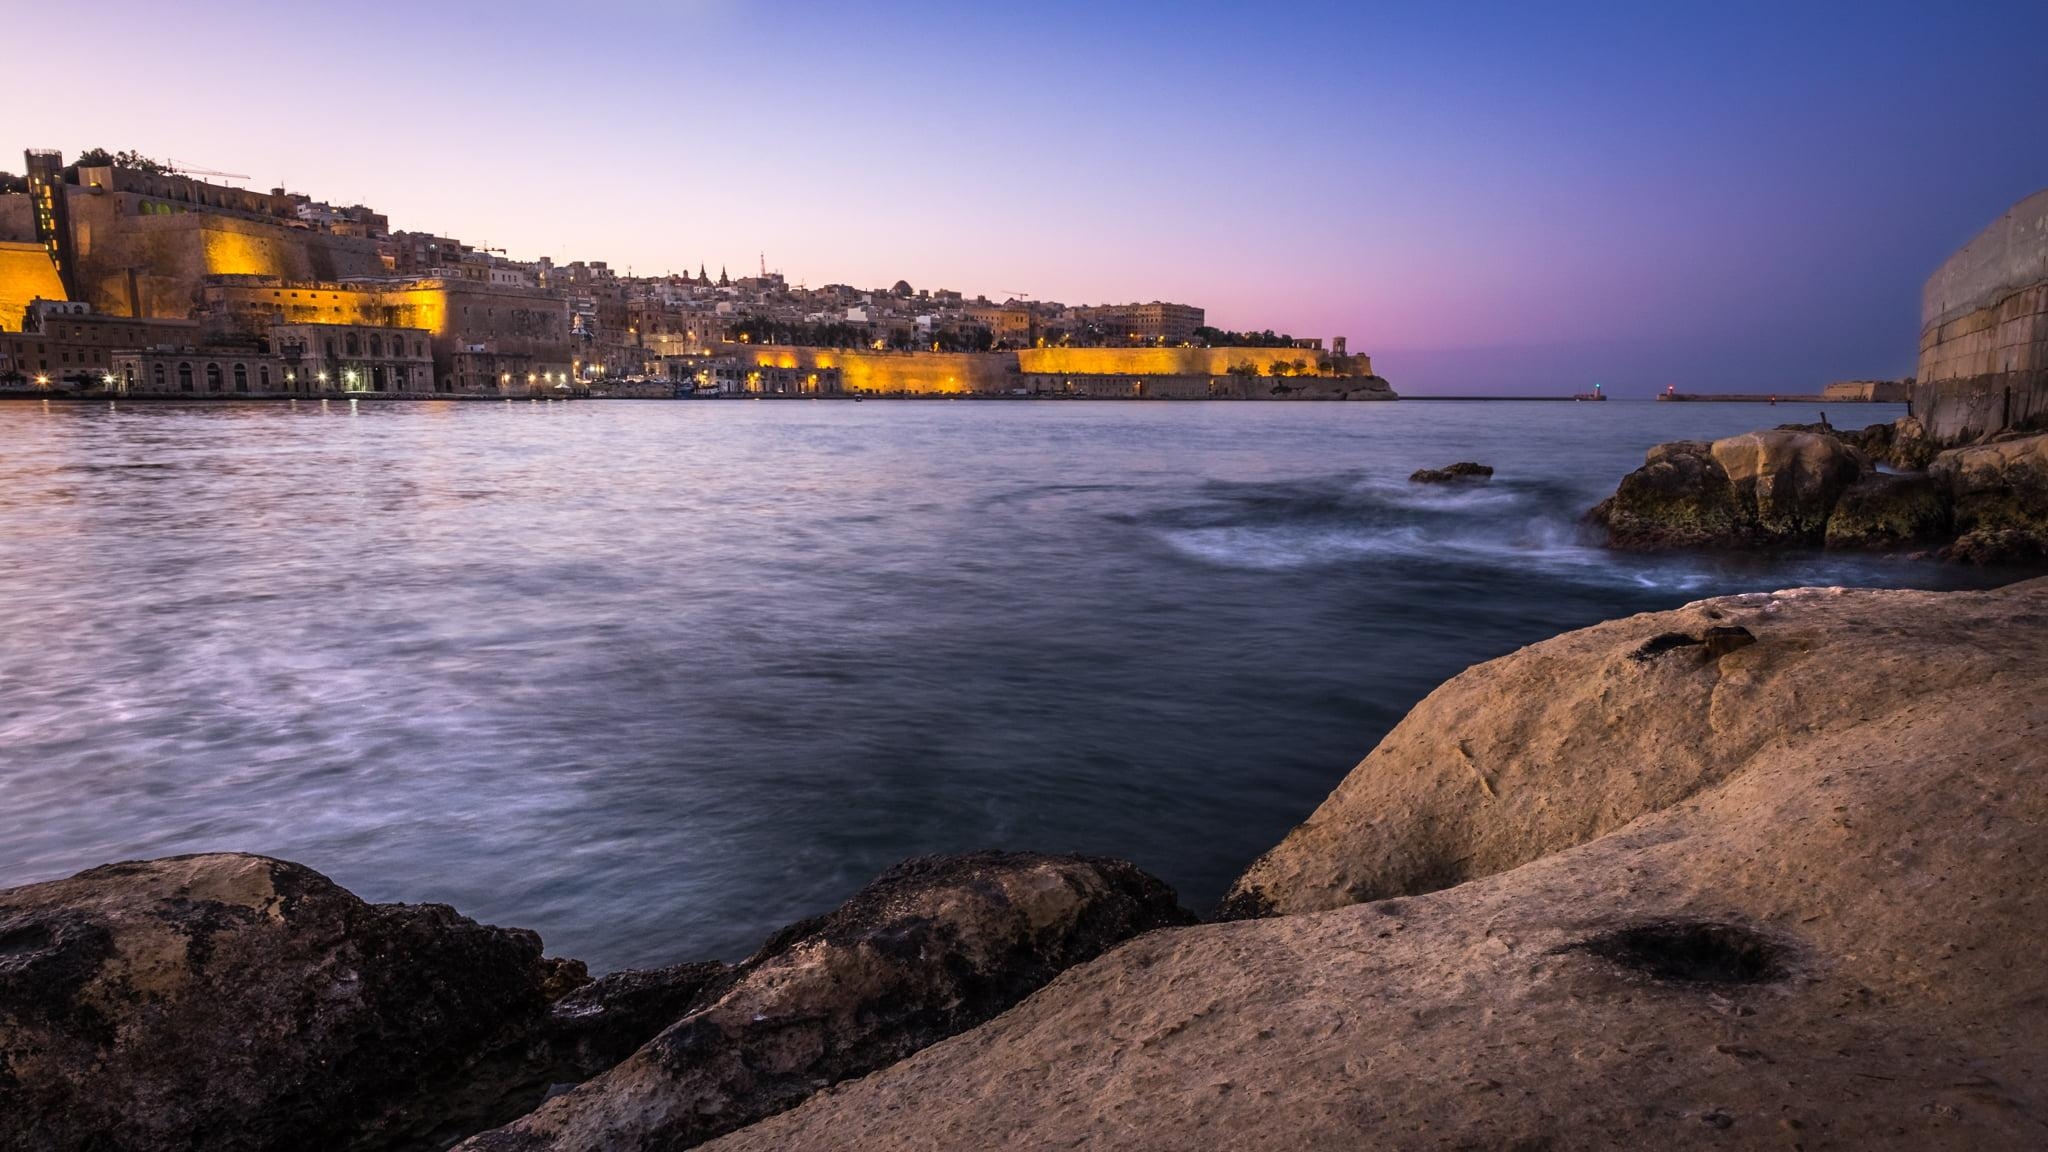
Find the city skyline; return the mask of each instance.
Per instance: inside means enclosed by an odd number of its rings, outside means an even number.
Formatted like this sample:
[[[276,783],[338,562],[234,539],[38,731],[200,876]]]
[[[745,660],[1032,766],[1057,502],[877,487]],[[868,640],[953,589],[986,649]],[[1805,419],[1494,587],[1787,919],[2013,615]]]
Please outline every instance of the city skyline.
[[[932,287],[1070,301],[1189,300],[1221,327],[1350,336],[1404,392],[1543,391],[1600,381],[1624,396],[1663,386],[1789,389],[1847,376],[1902,376],[1912,371],[1920,284],[1945,253],[2048,177],[2048,129],[2019,113],[2048,83],[2022,61],[2048,16],[2023,5],[1979,5],[1975,23],[1919,5],[1647,15],[1620,9],[1573,22],[1472,5],[1432,17],[1309,6],[1280,21],[1228,6],[1041,6],[1030,20],[896,7],[615,4],[566,22],[532,5],[364,6],[314,54],[289,17],[250,5],[211,2],[172,18],[156,8],[113,4],[91,83],[80,83],[56,53],[21,65],[31,91],[63,91],[64,124],[23,127],[12,147],[125,148],[388,213],[395,227],[435,231],[530,258],[601,260],[636,273],[755,268],[760,253],[795,282]],[[277,62],[251,85],[290,84],[282,99],[237,99],[234,75],[254,61]],[[217,99],[201,102],[160,99],[169,78],[219,75]],[[2001,22],[2012,34],[1985,40],[1980,22]]]

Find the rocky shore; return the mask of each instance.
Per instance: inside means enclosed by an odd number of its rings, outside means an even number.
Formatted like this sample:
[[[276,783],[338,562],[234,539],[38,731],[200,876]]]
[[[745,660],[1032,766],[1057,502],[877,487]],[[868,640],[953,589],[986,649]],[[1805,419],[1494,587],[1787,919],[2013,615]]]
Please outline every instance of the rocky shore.
[[[1613,547],[1645,550],[1691,548],[1741,549],[1800,548],[1921,553],[1966,563],[2026,565],[2048,561],[2048,434],[2005,434],[1987,442],[1937,451],[1913,416],[1850,432],[1821,425],[1792,425],[1705,442],[1681,441],[1653,446],[1642,467],[1624,477],[1614,495],[1588,513]]]
[[[2048,1130],[2048,973],[2038,868],[2048,856],[2048,579],[1984,593],[1797,591],[1717,599],[1577,630],[1466,671],[1421,702],[1303,824],[1238,878],[1215,923],[1196,923],[1165,885],[1121,861],[1002,852],[907,862],[828,915],[788,927],[741,964],[697,963],[591,979],[578,962],[548,958],[532,932],[478,925],[443,905],[368,905],[299,864],[231,853],[118,864],[0,894],[0,1147],[48,1149],[532,1149],[1389,1148],[2038,1148]],[[1743,523],[1813,533],[1813,507],[1832,484],[1822,539],[1848,491],[1869,479],[1837,436],[1796,431],[1704,455],[1726,475],[1749,477]],[[1706,467],[1690,452],[1666,454],[1673,469]]]

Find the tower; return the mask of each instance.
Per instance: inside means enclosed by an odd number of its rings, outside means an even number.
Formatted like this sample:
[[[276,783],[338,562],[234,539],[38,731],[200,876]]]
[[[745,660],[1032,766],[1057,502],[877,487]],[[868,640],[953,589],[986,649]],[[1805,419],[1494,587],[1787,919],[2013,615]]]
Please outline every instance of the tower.
[[[78,299],[73,258],[71,232],[63,180],[63,161],[61,151],[31,148],[25,152],[26,177],[30,194],[37,238],[47,250],[68,298]]]

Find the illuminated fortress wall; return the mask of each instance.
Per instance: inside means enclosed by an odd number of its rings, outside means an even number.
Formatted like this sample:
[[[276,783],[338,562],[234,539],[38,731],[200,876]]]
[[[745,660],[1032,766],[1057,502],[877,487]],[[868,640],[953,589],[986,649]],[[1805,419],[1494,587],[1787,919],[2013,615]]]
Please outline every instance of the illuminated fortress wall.
[[[1016,353],[1022,371],[1027,374],[1199,376],[1224,376],[1232,366],[1250,363],[1265,375],[1273,365],[1303,360],[1312,365],[1329,361],[1327,353],[1313,349],[1217,347],[1213,348],[1039,348],[1022,350]],[[1352,356],[1350,375],[1370,375],[1369,357]]]
[[[0,331],[21,331],[25,308],[35,298],[58,300],[65,298],[63,286],[47,250],[39,243],[0,242]]]
[[[1327,362],[1327,354],[1310,349],[1236,348],[1046,348],[994,353],[864,352],[802,347],[726,344],[720,350],[768,368],[839,368],[847,392],[929,394],[1002,393],[1026,386],[1025,377],[1146,377],[1184,381],[1227,377],[1229,367],[1250,362],[1264,374],[1275,364]],[[1371,362],[1364,356],[1351,357],[1353,376],[1369,375]]]
[[[897,353],[846,351],[809,347],[726,345],[722,351],[739,355],[759,366],[790,368],[839,368],[844,389],[849,392],[926,394],[937,395],[1005,392],[1020,385],[1014,353]]]
[[[1963,443],[2015,429],[2033,431],[2048,428],[2048,189],[2026,197],[1946,261],[1928,280],[1923,291],[1922,329],[1917,377],[1910,400],[1911,411],[1939,444]]]
[[[196,305],[201,278],[212,275],[259,275],[306,281],[382,275],[386,271],[374,240],[333,235],[207,211],[150,211],[148,198],[126,193],[73,190],[69,202],[80,292],[95,309],[115,315],[185,318]]]

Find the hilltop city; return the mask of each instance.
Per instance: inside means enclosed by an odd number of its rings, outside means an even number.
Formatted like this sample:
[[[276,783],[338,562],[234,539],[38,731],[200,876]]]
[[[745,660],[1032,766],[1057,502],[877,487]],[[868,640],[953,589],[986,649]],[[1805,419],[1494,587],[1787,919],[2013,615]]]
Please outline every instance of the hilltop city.
[[[338,206],[278,187],[262,193],[223,183],[234,175],[173,166],[136,153],[94,149],[69,162],[56,150],[27,151],[25,177],[0,176],[0,390],[113,397],[223,398],[360,396],[449,398],[510,397],[986,396],[1196,399],[1393,399],[1393,391],[1345,341],[1215,330],[1200,306],[1159,301],[1085,306],[911,286],[794,285],[762,261],[749,275],[705,267],[657,276],[622,275],[603,261],[514,260],[503,251],[435,233],[395,230],[385,215],[362,205]]]

